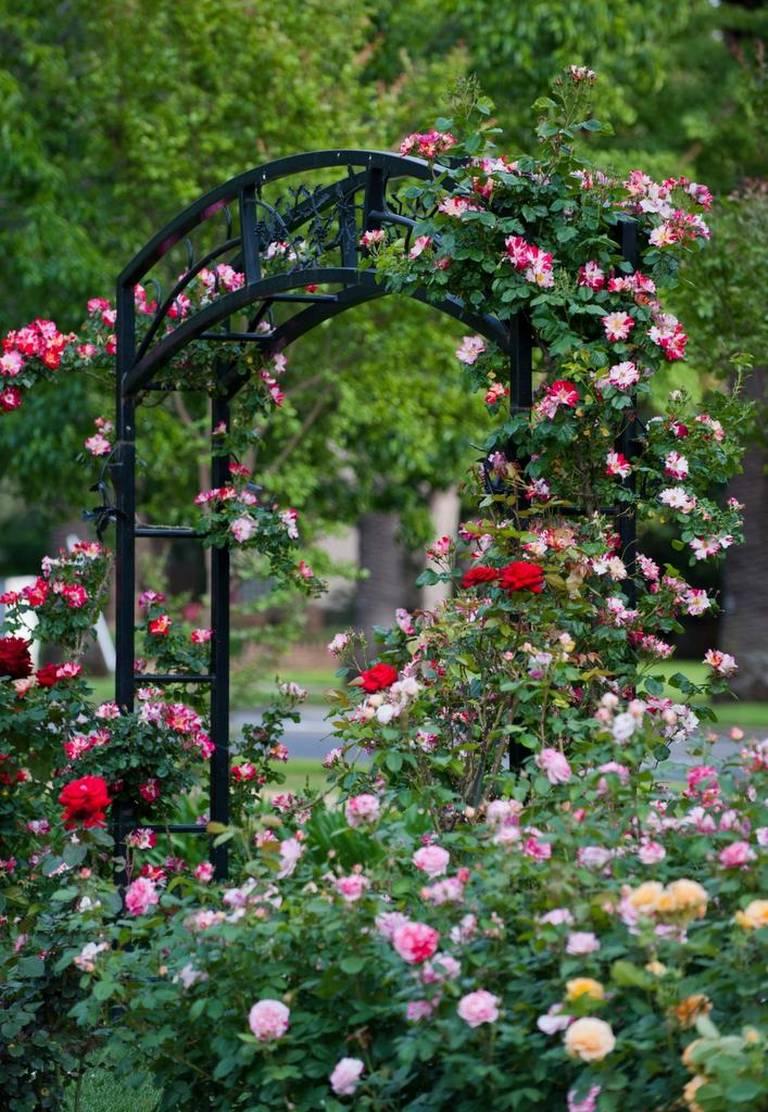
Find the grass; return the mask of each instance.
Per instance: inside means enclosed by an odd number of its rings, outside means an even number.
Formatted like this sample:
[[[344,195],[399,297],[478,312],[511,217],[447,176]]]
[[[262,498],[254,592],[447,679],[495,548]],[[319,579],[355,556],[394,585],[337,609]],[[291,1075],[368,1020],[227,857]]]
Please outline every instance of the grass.
[[[333,668],[308,668],[296,669],[285,667],[278,670],[280,681],[293,681],[308,690],[310,703],[323,704],[325,692],[340,685]],[[264,677],[263,681],[249,692],[247,697],[233,700],[232,710],[246,710],[269,702],[274,695],[274,687],[271,677]],[[93,698],[98,703],[112,700],[114,696],[114,676],[85,676],[93,691]]]
[[[70,1086],[61,1112],[155,1112],[159,1098],[159,1093],[147,1084],[138,1090],[128,1090],[121,1087],[116,1081],[115,1076],[106,1069],[95,1068],[84,1075],[82,1082],[78,1102],[76,1086]]]
[[[694,697],[690,701],[693,706],[711,705],[718,716],[718,722],[713,724],[717,728],[727,728],[733,726],[752,728],[768,728],[768,702],[743,701],[726,697],[722,702],[712,703],[702,697]],[[659,666],[658,671],[668,678],[678,672],[684,674],[691,682],[699,684],[704,682],[710,670],[704,663],[696,661],[671,661]],[[677,701],[683,699],[681,692],[665,684],[665,695]]]
[[[285,767],[286,782],[278,787],[276,791],[290,791],[296,794],[301,794],[308,784],[310,788],[317,790],[323,787],[326,781],[326,774],[319,759],[305,758],[291,758]]]

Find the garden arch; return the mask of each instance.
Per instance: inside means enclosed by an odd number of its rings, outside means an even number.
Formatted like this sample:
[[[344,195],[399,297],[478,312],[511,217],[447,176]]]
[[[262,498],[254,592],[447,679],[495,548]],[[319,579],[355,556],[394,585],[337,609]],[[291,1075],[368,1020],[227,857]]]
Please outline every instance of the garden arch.
[[[143,247],[120,275],[117,285],[117,442],[110,473],[115,489],[116,549],[116,702],[131,710],[136,683],[192,683],[209,685],[211,738],[215,746],[210,775],[210,821],[226,824],[229,818],[229,553],[225,547],[211,550],[211,623],[214,631],[209,670],[204,674],[135,674],[135,541],[141,537],[173,539],[200,536],[193,528],[141,525],[136,522],[136,421],[142,399],[153,392],[189,387],[162,379],[169,364],[201,339],[221,346],[223,356],[212,401],[212,430],[229,424],[231,400],[250,376],[226,351],[245,344],[268,357],[278,353],[308,331],[352,307],[386,295],[387,289],[364,264],[363,232],[399,226],[409,243],[420,220],[428,214],[403,186],[440,175],[441,167],[417,158],[366,150],[327,150],[272,161],[228,180],[182,211]],[[514,410],[532,405],[532,336],[526,319],[520,315],[506,321],[474,311],[453,296],[436,303],[417,290],[410,295],[461,321],[496,345],[509,359],[510,404]],[[226,291],[167,331],[174,304],[203,269],[225,262],[246,276],[241,288]],[[157,296],[157,307],[142,338],[137,335],[136,285],[151,284]],[[115,835],[119,845],[136,823],[131,806],[115,805]],[[216,487],[227,482],[229,458],[212,452],[211,480]],[[631,261],[635,258],[634,227],[629,221],[620,226],[622,253]],[[226,845],[212,850],[217,876],[227,874]],[[183,275],[174,281],[171,259],[178,250],[187,251]],[[179,824],[157,828],[178,833],[205,833],[205,826]],[[634,522],[619,518],[625,549],[633,544]],[[229,319],[236,313],[248,317],[246,330],[232,330]],[[199,254],[190,238],[202,229],[209,239]],[[165,267],[168,293],[152,272]],[[268,255],[273,244],[282,244],[282,256]]]

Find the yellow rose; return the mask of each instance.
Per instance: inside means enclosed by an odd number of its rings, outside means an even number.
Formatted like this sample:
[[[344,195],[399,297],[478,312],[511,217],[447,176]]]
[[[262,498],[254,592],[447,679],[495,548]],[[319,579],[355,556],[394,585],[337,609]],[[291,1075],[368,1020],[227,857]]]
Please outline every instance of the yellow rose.
[[[576,1020],[568,1028],[565,1035],[565,1047],[568,1054],[573,1057],[577,1057],[585,1062],[600,1061],[606,1057],[615,1047],[615,1037],[609,1024],[599,1018],[591,1017],[585,1017]]]
[[[768,926],[768,900],[753,900],[742,910],[737,911],[734,917],[737,924],[745,929],[757,929]]]
[[[566,999],[570,1002],[576,1000],[582,996],[587,996],[591,999],[598,1000],[603,1000],[605,997],[604,987],[600,982],[588,977],[578,977],[570,980],[566,982]]]
[[[707,1078],[701,1075],[697,1075],[689,1081],[684,1088],[683,1093],[683,1098],[690,1112],[703,1112],[702,1108],[695,1100],[695,1094],[699,1088],[707,1083]]]
[[[650,916],[657,910],[659,901],[664,891],[662,884],[656,881],[646,881],[630,892],[627,901],[632,908],[641,915]]]
[[[702,917],[706,914],[708,895],[705,889],[697,882],[682,877],[665,888],[665,905],[669,900],[670,906],[663,909],[688,918],[695,918]]]
[[[699,1017],[706,1015],[712,1010],[712,1003],[705,994],[693,994],[684,999],[671,1010],[681,1026],[685,1028],[691,1027]]]

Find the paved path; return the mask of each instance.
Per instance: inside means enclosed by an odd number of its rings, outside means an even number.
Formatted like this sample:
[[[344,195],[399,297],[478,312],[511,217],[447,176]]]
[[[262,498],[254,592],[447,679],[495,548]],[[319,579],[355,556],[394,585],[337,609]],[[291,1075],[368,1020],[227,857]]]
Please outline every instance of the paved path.
[[[288,722],[283,742],[287,745],[290,755],[299,758],[315,758],[319,760],[338,743],[330,734],[330,723],[325,720],[327,709],[323,706],[310,704],[302,707],[302,720],[298,723]],[[245,722],[259,722],[260,710],[234,712],[231,717],[232,732],[237,735]]]
[[[326,719],[327,710],[323,705],[309,704],[302,707],[302,719],[298,724],[288,723],[284,741],[291,755],[298,758],[312,758],[321,759],[336,743],[330,732],[331,724]],[[689,752],[683,742],[672,745],[670,758],[661,767],[670,776],[675,768],[697,764],[700,759]],[[720,739],[711,746],[707,759],[716,764],[722,763],[730,756],[737,754],[742,743],[732,741],[720,730]],[[232,714],[232,730],[236,735],[245,722],[258,722],[260,713],[258,709],[251,711],[239,711]],[[752,731],[745,731],[749,737]],[[754,731],[759,736],[761,731]]]

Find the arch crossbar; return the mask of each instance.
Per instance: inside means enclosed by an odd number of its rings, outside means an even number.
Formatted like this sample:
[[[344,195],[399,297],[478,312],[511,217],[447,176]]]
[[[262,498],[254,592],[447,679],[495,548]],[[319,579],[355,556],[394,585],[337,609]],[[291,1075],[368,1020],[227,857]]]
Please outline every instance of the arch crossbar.
[[[363,233],[396,226],[408,248],[423,219],[431,214],[428,190],[408,191],[408,183],[446,182],[444,167],[387,152],[339,149],[307,153],[270,162],[232,178],[184,209],[145,245],[120,274],[117,284],[117,340],[116,447],[112,467],[116,515],[116,701],[131,710],[137,683],[195,683],[209,687],[211,738],[215,747],[210,774],[210,819],[225,824],[229,821],[229,554],[223,547],[211,551],[211,621],[213,632],[209,670],[203,675],[135,674],[136,538],[196,538],[192,528],[139,525],[136,519],[136,416],[147,390],[184,388],[183,355],[197,343],[220,344],[224,356],[235,345],[250,344],[272,356],[314,328],[353,307],[387,295],[369,265],[361,240]],[[510,400],[513,410],[530,407],[532,400],[532,334],[524,316],[502,321],[452,296],[435,303],[417,288],[407,295],[430,304],[492,341],[510,359]],[[222,360],[221,377],[212,399],[212,431],[229,425],[231,399],[246,380],[231,358]],[[135,823],[135,808],[123,803],[115,808],[115,836],[119,845]],[[212,451],[211,474],[214,487],[227,483],[229,459]],[[227,875],[227,848],[221,845],[210,852],[218,877]],[[223,266],[243,275],[241,286],[221,281],[216,270]],[[161,829],[181,833],[205,832],[205,827],[178,825]],[[207,277],[206,297],[195,297],[202,277]],[[148,293],[156,295],[156,308],[147,313]],[[136,308],[139,287],[146,288]]]

